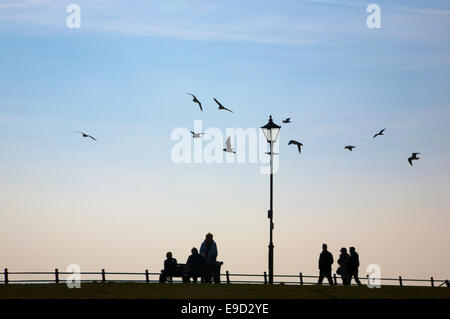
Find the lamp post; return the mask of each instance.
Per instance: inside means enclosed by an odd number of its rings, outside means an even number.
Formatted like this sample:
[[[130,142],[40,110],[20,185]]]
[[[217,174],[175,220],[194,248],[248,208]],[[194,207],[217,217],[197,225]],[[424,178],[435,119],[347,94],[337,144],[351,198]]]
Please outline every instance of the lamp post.
[[[268,212],[268,217],[270,220],[270,240],[268,248],[269,248],[268,260],[269,276],[269,284],[273,284],[273,253],[274,249],[273,240],[273,231],[274,227],[273,220],[273,154],[273,145],[276,141],[281,127],[272,122],[272,117],[270,114],[269,121],[266,125],[261,127],[269,145],[269,149],[270,161],[270,209]]]

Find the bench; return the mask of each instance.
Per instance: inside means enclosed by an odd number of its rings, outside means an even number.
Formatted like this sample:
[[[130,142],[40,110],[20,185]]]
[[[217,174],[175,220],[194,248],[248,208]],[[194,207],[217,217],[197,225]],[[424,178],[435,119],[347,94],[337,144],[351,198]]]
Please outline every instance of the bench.
[[[202,282],[211,282],[211,279],[213,279],[214,283],[220,283],[220,272],[221,266],[224,262],[217,262],[214,264],[204,264],[200,265],[186,264],[176,264],[174,268],[169,270],[161,270],[159,281],[161,284],[167,281],[171,282],[173,277],[181,277],[184,282],[189,282],[192,277],[196,283],[199,276]]]

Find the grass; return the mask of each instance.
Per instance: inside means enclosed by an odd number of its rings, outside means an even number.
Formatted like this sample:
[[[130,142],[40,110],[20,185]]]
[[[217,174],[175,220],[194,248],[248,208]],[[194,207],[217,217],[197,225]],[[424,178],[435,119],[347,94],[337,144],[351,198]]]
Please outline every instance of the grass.
[[[450,288],[415,287],[384,286],[372,289],[365,286],[358,287],[328,286],[319,286],[315,285],[309,286],[278,285],[236,284],[223,284],[219,285],[207,284],[186,284],[176,283],[172,284],[142,283],[83,283],[80,289],[70,289],[64,284],[20,284],[0,285],[0,299],[21,298],[65,299],[80,298],[86,299],[97,298],[128,298],[139,299],[143,298],[158,299],[231,299],[235,298],[250,299],[378,299],[450,299]]]

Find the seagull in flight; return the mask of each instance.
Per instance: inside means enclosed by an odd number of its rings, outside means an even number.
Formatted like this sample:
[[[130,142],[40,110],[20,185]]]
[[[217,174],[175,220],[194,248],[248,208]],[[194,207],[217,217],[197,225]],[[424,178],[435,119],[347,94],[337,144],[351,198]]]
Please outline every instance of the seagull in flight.
[[[285,123],[291,123],[291,118],[286,118],[286,119],[281,122]]]
[[[354,150],[352,149],[356,147],[357,146],[355,146],[348,145],[344,147],[344,149],[348,149],[350,151]]]
[[[420,153],[412,153],[412,156],[408,158],[408,162],[409,162],[411,166],[413,166],[412,161],[414,160],[418,160],[421,158],[417,157],[418,154],[422,154]]]
[[[290,140],[288,144],[289,145],[293,144],[297,145],[299,153],[301,153],[301,146],[303,146],[303,144],[299,142],[294,140]]]
[[[379,133],[376,134],[372,137],[374,138],[380,135],[385,135],[383,134],[386,129],[382,129]]]
[[[76,131],[74,132],[82,134],[83,137],[88,137],[95,141],[97,141],[95,138],[90,135],[80,131]]]
[[[226,110],[230,112],[235,113],[229,109],[225,107],[215,98],[213,98],[215,102],[219,105],[219,110]]]
[[[235,150],[234,152],[231,146],[231,140],[229,136],[226,141],[226,148],[223,149],[223,151],[232,153],[236,154]]]
[[[201,136],[202,135],[206,133],[195,133],[194,131],[190,131],[194,139],[195,138],[200,138]]]
[[[190,93],[185,93],[192,96],[193,97],[193,101],[194,103],[198,103],[199,106],[201,111],[203,111],[201,103],[196,97],[196,96]]]

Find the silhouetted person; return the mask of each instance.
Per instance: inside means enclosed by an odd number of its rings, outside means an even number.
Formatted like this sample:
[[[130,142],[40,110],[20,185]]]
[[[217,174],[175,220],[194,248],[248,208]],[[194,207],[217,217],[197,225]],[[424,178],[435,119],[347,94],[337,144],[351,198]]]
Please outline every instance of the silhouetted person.
[[[320,255],[318,264],[320,273],[319,272],[319,277],[318,284],[322,284],[323,279],[325,276],[328,280],[330,285],[333,285],[332,276],[331,278],[332,265],[334,262],[332,254],[327,250],[327,245],[323,243],[322,248],[323,250]]]
[[[355,282],[361,287],[361,283],[358,277],[359,260],[359,256],[357,252],[355,251],[355,247],[350,247],[350,254],[348,268],[348,283],[350,286],[351,282],[353,276],[355,278]]]
[[[210,264],[215,263],[218,253],[217,246],[214,240],[213,241],[213,236],[211,233],[207,233],[205,239],[201,245],[200,249],[200,253],[205,259],[205,263]]]
[[[164,262],[164,268],[161,273],[160,280],[160,282],[165,282],[168,277],[171,282],[172,280],[172,275],[176,270],[177,261],[176,259],[172,257],[172,253],[171,252],[167,252],[166,254],[166,258],[167,258]]]
[[[349,260],[350,256],[347,252],[347,248],[341,248],[340,253],[341,251],[338,261],[337,261],[340,267],[338,268],[337,273],[342,276],[341,277],[344,286],[345,285],[349,285]]]
[[[192,253],[188,258],[187,262],[185,263],[190,264],[197,265],[204,264],[205,262],[205,260],[203,256],[199,254],[198,249],[194,247],[194,248],[191,249],[191,253]]]
[[[205,262],[212,270],[211,272],[215,278],[215,282],[218,279],[220,282],[220,274],[217,274],[216,268],[219,269],[217,261],[216,261],[218,253],[217,246],[215,242],[211,233],[206,233],[205,239],[201,245],[200,250],[200,254],[205,258]],[[211,282],[211,276],[205,276],[202,280],[207,282]]]
[[[191,249],[191,253],[192,253],[188,258],[186,263],[187,265],[191,265],[192,269],[192,271],[194,274],[199,271],[200,266],[205,264],[205,260],[203,256],[199,254],[197,248],[195,248],[195,247]],[[193,276],[193,282],[197,283],[197,276]],[[190,278],[185,278],[188,280],[186,280],[188,283]]]
[[[167,258],[164,262],[164,270],[167,271],[173,271],[176,267],[177,261],[176,259],[172,257],[172,253],[171,252],[167,252],[166,257]]]

